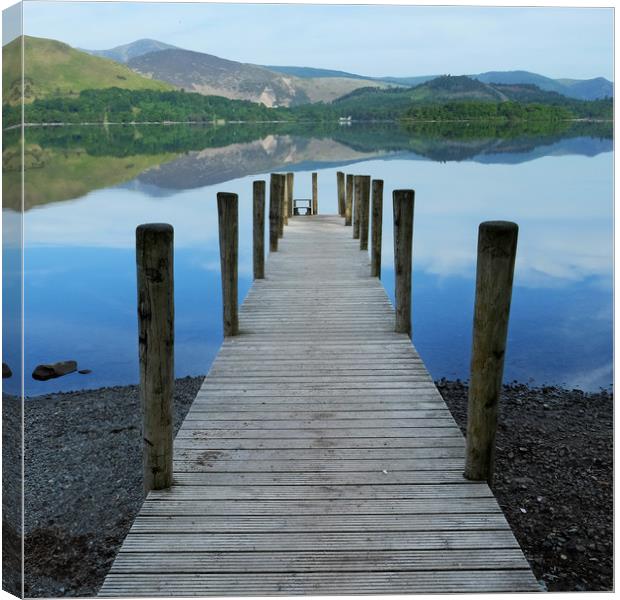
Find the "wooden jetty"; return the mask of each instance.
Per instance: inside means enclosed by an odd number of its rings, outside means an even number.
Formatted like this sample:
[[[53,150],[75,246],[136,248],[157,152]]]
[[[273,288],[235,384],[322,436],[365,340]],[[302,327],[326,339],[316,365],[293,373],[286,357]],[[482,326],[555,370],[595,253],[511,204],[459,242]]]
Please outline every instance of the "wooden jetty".
[[[466,443],[407,334],[395,332],[395,312],[378,278],[370,275],[370,260],[340,215],[291,216],[278,248],[265,264],[265,279],[256,279],[239,311],[239,335],[226,338],[174,442],[174,480],[171,488],[150,491],[100,591],[101,596],[207,596],[539,591],[539,586],[487,482],[463,478]],[[343,191],[340,211],[346,212]]]

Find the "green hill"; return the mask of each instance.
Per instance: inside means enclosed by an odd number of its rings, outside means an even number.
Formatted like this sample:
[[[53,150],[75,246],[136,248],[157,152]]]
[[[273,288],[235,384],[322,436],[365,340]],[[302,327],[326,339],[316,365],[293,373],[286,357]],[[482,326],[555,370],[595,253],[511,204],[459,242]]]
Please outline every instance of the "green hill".
[[[86,89],[99,89],[113,87],[136,90],[167,90],[174,89],[169,84],[144,77],[134,72],[125,66],[110,60],[90,55],[72,48],[66,44],[54,40],[25,36],[24,77],[24,97],[26,102],[31,102],[35,99],[59,95],[75,95]],[[3,47],[3,103],[16,104],[20,103],[20,79],[14,76],[20,73],[20,50],[21,38],[17,38]]]

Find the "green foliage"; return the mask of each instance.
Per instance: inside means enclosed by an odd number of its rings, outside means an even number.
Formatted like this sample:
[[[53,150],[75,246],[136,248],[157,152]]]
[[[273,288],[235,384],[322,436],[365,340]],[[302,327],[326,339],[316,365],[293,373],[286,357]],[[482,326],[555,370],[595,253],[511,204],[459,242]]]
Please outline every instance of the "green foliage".
[[[414,106],[406,111],[404,117],[406,119],[425,121],[476,120],[491,120],[495,119],[506,120],[549,121],[566,120],[571,118],[572,114],[566,108],[537,104],[523,104],[512,102],[493,103],[485,102],[460,102],[458,103],[449,103],[438,105],[426,105]]]
[[[144,77],[136,73],[124,65],[79,51],[63,43],[54,40],[29,36],[15,38],[3,47],[3,103],[20,104],[22,95],[21,81],[22,41],[23,45],[24,76],[26,80],[23,92],[26,103],[38,98],[57,96],[73,96],[83,90],[108,88],[112,86],[128,89],[141,89],[168,90],[172,88],[169,84]]]
[[[337,122],[339,118],[350,116],[357,121],[396,121],[401,119],[423,121],[478,120],[510,120],[554,121],[579,118],[588,119],[613,119],[613,100],[609,98],[595,101],[583,101],[540,90],[534,86],[497,86],[502,91],[492,91],[504,97],[511,95],[521,100],[498,101],[490,96],[482,100],[476,99],[478,92],[470,90],[472,79],[459,77],[444,77],[411,89],[393,88],[389,89],[361,88],[330,104],[320,103],[302,105],[289,108],[270,108],[258,103],[178,91],[134,90],[111,88],[81,91],[78,96],[57,96],[37,99],[25,106],[25,119],[27,123],[92,123],[239,122],[307,122],[320,123]],[[21,118],[21,107],[5,104],[2,109],[5,125],[19,124]],[[456,90],[456,99],[451,101],[436,99],[432,94],[438,89],[448,97]],[[474,82],[473,86],[486,86],[478,82]]]
[[[30,123],[99,123],[164,122],[168,121],[185,122],[212,122],[220,120],[233,121],[265,121],[290,119],[289,111],[285,109],[271,109],[259,104],[248,101],[232,100],[216,96],[206,96],[178,91],[127,90],[114,87],[101,90],[84,90],[76,97],[57,97],[38,99],[31,104],[25,106],[25,121]],[[3,110],[4,122],[13,122],[18,117],[20,108],[4,105]]]

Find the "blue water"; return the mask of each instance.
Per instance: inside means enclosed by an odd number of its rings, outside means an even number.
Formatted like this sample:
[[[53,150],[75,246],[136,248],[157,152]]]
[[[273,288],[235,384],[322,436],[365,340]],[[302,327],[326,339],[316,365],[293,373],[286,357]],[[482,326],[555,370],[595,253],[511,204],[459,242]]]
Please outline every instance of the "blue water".
[[[399,188],[415,188],[413,295],[413,341],[434,378],[468,378],[474,287],[477,228],[480,221],[502,219],[517,221],[520,232],[504,380],[563,385],[588,390],[611,386],[613,378],[612,345],[612,210],[613,206],[611,141],[584,137],[576,150],[574,139],[561,148],[550,145],[522,152],[474,156],[461,160],[436,161],[412,152],[364,151],[322,139],[299,150],[299,143],[276,137],[249,143],[245,159],[243,144],[180,155],[123,183],[29,208],[24,217],[25,386],[27,396],[56,391],[135,383],[138,379],[134,233],[139,223],[165,221],[175,227],[176,376],[205,374],[222,341],[218,232],[215,198],[218,191],[237,192],[240,197],[240,233],[239,294],[243,299],[251,283],[251,188],[254,179],[267,179],[272,171],[294,170],[296,197],[310,196],[310,170],[319,170],[319,211],[336,212],[336,170],[368,175],[385,180],[383,259],[383,284],[393,299],[391,190]],[[75,359],[81,368],[93,370],[89,375],[75,374],[40,383],[29,377],[36,363]],[[237,158],[239,168],[234,178],[208,175],[228,149]],[[287,151],[268,164],[255,160],[256,149],[267,152],[275,145]],[[18,376],[4,381],[5,391],[18,392]],[[15,361],[15,355],[5,349],[5,356]]]

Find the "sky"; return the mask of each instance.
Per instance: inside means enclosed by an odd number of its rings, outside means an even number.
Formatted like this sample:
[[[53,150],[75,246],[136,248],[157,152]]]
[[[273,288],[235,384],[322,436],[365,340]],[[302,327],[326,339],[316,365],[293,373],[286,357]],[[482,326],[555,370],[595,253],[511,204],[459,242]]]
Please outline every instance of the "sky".
[[[106,2],[52,2],[24,1],[24,32],[29,35],[58,39],[78,48],[105,49],[142,38],[152,38],[188,49],[214,54],[221,57],[254,64],[308,66],[341,70],[372,76],[403,76],[441,74],[468,74],[494,70],[530,70],[552,77],[589,78],[602,76],[613,80],[613,10],[609,8],[587,8],[349,5],[158,3]]]

